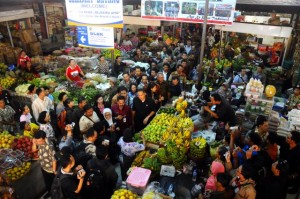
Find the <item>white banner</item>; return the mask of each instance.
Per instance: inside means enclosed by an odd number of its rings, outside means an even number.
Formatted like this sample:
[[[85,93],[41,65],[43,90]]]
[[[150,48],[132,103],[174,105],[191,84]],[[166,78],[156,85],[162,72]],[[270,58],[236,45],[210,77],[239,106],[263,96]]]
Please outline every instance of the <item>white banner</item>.
[[[141,17],[145,19],[156,19],[170,21],[190,22],[195,23],[203,23],[204,19],[205,0],[142,0],[141,9]],[[236,3],[236,0],[209,0],[208,17],[208,24],[232,25]]]
[[[85,47],[102,48],[114,48],[114,28],[110,27],[105,27],[85,26],[78,26],[77,28],[78,40],[78,44],[81,46]]]
[[[68,25],[84,26],[93,25],[97,25],[113,27],[122,28],[123,26],[123,0],[66,0],[66,7],[67,11]]]

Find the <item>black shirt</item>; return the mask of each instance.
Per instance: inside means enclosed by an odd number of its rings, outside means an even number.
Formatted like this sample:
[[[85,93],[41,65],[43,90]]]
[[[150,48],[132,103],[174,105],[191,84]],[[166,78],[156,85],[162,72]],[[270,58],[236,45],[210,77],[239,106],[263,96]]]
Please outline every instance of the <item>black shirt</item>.
[[[136,131],[142,130],[146,125],[143,124],[143,120],[153,111],[155,111],[155,104],[152,98],[146,97],[145,101],[143,102],[137,97],[135,97],[133,101],[133,105],[132,110],[136,112],[135,113],[134,119]],[[152,118],[151,117],[148,121],[148,123],[150,122]]]
[[[171,83],[169,87],[170,97],[171,98],[174,96],[179,96],[181,93],[181,88],[180,84],[174,85]]]
[[[98,190],[95,190],[93,194],[97,196],[97,198],[104,198],[102,199],[110,198],[113,193],[113,191],[116,186],[117,180],[118,180],[118,176],[113,165],[111,164],[109,160],[100,160],[96,158],[89,160],[88,164],[87,165],[87,170],[99,170],[104,173],[103,178],[104,176],[104,186],[99,188]]]
[[[61,171],[59,171],[59,175],[65,175],[69,176],[61,180],[61,188],[63,195],[67,198],[76,199],[80,198],[80,195],[74,192],[76,191],[78,186],[79,180],[78,180],[76,175],[64,174],[61,173]]]
[[[116,77],[121,73],[119,72],[122,72],[124,67],[126,64],[122,62],[119,64],[116,62],[115,61],[114,66],[112,70],[112,75]]]
[[[78,138],[80,137],[79,134],[80,136],[79,122],[80,118],[84,115],[84,110],[82,109],[76,108],[73,113],[73,121],[75,124],[73,131],[74,137],[74,138]]]
[[[135,76],[134,79],[136,80],[136,84],[139,85],[141,82],[142,76],[138,77]]]
[[[224,122],[225,124],[229,122],[232,122],[234,125],[236,122],[236,118],[234,110],[232,108],[228,102],[224,99],[222,99],[222,102],[220,104],[216,105],[216,108],[214,112],[218,115],[219,118],[216,120]]]

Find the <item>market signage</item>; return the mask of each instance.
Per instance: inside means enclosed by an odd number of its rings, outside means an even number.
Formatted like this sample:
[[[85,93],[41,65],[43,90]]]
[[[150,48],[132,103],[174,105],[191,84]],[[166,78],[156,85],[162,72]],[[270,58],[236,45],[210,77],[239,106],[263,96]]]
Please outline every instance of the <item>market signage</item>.
[[[85,47],[100,48],[114,48],[114,31],[112,27],[103,27],[85,26],[78,26],[77,29],[78,42],[79,46]]]
[[[97,25],[121,28],[123,27],[123,0],[66,0],[66,6],[68,22],[68,25],[79,26],[84,26]]]
[[[148,0],[142,0],[141,9],[141,17],[145,19],[154,19],[170,21],[188,22],[195,23],[203,23],[204,19],[205,0]],[[236,0],[210,0],[208,10],[208,18],[207,23],[210,24],[228,25],[232,25],[234,17],[234,13],[236,4]]]

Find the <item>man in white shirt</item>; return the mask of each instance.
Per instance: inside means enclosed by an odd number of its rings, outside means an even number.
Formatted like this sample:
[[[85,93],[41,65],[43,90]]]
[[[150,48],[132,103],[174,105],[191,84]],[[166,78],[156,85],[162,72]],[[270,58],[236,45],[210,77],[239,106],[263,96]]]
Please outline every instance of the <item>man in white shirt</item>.
[[[127,35],[126,35],[123,41],[122,45],[127,46],[133,46],[132,42],[129,40],[129,36]]]
[[[92,106],[88,105],[85,105],[84,108],[83,107],[85,113],[84,114],[80,119],[79,124],[80,132],[83,134],[85,134],[88,130],[89,129],[96,123],[100,121],[99,117],[97,115],[94,111]]]
[[[192,49],[191,43],[191,39],[187,39],[187,45],[184,46],[186,53],[189,54]]]
[[[46,95],[45,97],[45,92],[43,88],[39,88],[36,91],[37,96],[38,94],[38,98],[37,98],[33,101],[32,106],[33,115],[36,121],[38,120],[39,114],[43,111],[50,111],[52,109],[53,111],[54,107],[53,103]]]

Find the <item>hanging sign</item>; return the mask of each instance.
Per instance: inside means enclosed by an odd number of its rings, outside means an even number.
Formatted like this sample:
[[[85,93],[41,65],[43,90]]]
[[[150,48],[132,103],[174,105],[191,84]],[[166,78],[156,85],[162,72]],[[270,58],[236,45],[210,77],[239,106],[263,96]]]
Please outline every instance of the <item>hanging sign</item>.
[[[205,4],[205,0],[142,0],[141,7],[141,17],[145,19],[155,19],[169,21],[189,22],[194,23],[203,23],[204,19]],[[236,4],[236,0],[210,0],[209,2],[207,23],[210,24],[228,25],[232,25],[234,17],[234,13]]]
[[[120,28],[124,27],[123,26],[123,0],[66,0],[66,6],[68,22],[68,25],[83,26],[99,25],[104,26]]]
[[[77,29],[78,42],[79,46],[85,47],[100,48],[114,48],[114,31],[112,27],[103,27],[85,26],[78,26]]]

